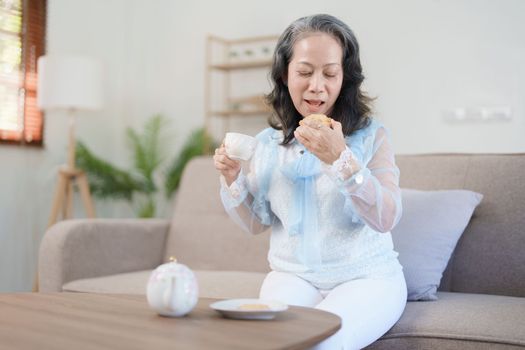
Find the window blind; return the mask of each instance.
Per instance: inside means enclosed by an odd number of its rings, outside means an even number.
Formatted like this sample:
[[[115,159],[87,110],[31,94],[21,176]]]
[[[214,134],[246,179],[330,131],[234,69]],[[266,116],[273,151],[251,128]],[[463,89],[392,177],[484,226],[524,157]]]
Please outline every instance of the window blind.
[[[0,0],[0,142],[33,145],[43,145],[43,115],[37,107],[36,99],[37,93],[37,58],[45,53],[46,0]]]

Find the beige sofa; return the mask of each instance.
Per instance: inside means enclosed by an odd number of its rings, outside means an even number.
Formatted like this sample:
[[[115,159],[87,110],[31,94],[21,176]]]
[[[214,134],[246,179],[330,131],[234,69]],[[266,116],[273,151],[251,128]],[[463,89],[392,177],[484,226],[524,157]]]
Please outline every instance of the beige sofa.
[[[439,300],[428,302],[410,302],[398,323],[378,341],[371,345],[370,349],[514,349],[525,347],[525,212],[525,155],[464,155],[397,156],[402,187],[426,190],[437,189],[468,189],[482,193],[484,197],[458,244],[443,277],[438,294]],[[269,268],[266,260],[269,233],[253,236],[243,233],[228,217],[220,204],[218,176],[209,157],[193,159],[186,169],[177,197],[172,221],[103,219],[64,221],[48,229],[40,246],[39,283],[41,292],[62,291],[119,293],[144,293],[150,271],[173,255],[196,272],[202,297],[224,298],[257,297],[260,284]]]

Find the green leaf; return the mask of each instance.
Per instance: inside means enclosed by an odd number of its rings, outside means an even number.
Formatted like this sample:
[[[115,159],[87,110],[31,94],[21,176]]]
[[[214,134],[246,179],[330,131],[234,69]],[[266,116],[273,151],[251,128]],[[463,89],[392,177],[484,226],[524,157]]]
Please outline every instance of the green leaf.
[[[138,216],[141,218],[151,218],[155,216],[155,214],[156,208],[155,203],[152,197],[148,197],[146,201],[139,206],[138,212]]]
[[[153,179],[153,174],[159,165],[162,163],[163,159],[161,155],[159,135],[162,128],[166,123],[164,119],[161,115],[155,115],[149,120],[145,124],[143,133],[141,135],[131,128],[127,128],[126,132],[128,140],[133,149],[133,154],[134,166],[143,177],[148,184],[147,190],[154,193],[157,189]]]
[[[139,179],[135,179],[132,174],[116,167],[104,160],[94,155],[83,143],[79,141],[76,148],[76,163],[78,167],[86,172],[91,191],[94,196],[105,199],[111,198],[114,199],[122,199],[131,200],[134,192],[139,191],[145,186]]]

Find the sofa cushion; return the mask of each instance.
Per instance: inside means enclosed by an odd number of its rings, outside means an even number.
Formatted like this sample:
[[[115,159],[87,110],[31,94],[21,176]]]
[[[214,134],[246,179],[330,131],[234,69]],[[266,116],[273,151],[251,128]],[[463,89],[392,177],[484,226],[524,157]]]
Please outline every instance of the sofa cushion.
[[[472,218],[457,244],[449,265],[443,275],[439,290],[469,293],[479,293],[525,297],[525,255],[522,250],[525,245],[525,216],[522,211],[525,206],[525,183],[522,178],[525,173],[525,153],[519,154],[437,154],[396,156],[396,163],[401,171],[400,187],[424,190],[465,189],[484,194],[483,200],[477,208]]]
[[[368,349],[503,349],[525,347],[525,298],[463,293],[438,292],[438,300],[433,302],[409,302],[399,321],[379,340],[370,346]]]
[[[199,286],[199,296],[206,298],[228,299],[231,298],[258,298],[260,287],[266,275],[265,273],[237,271],[222,271],[194,270]],[[105,293],[128,294],[146,294],[146,288],[151,270],[119,274],[95,278],[82,279],[66,283],[63,287],[63,291],[72,292]]]
[[[435,300],[437,291],[443,272],[460,237],[468,223],[474,210],[483,197],[480,193],[464,190],[420,191],[419,190],[403,189],[402,194],[403,214],[398,224],[392,231],[392,237],[395,249],[399,254],[399,260],[404,269],[408,292],[407,296],[408,300]]]

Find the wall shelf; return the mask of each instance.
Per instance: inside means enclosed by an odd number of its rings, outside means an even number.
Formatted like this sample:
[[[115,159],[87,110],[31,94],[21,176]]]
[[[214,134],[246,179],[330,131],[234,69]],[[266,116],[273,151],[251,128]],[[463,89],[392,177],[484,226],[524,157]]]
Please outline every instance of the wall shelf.
[[[206,130],[213,136],[211,128],[212,121],[217,121],[221,124],[220,137],[230,130],[230,118],[259,117],[267,118],[272,111],[264,102],[264,95],[268,93],[267,76],[271,69],[273,52],[278,36],[248,37],[230,40],[210,35],[207,39],[206,55],[205,94]],[[255,93],[245,88],[249,85],[255,85]],[[261,86],[255,78],[261,78]],[[245,73],[251,74],[247,79]]]
[[[271,67],[272,61],[270,60],[257,60],[253,61],[241,62],[235,63],[217,64],[213,64],[208,68],[212,69],[223,70],[223,71],[238,70],[251,69]]]

